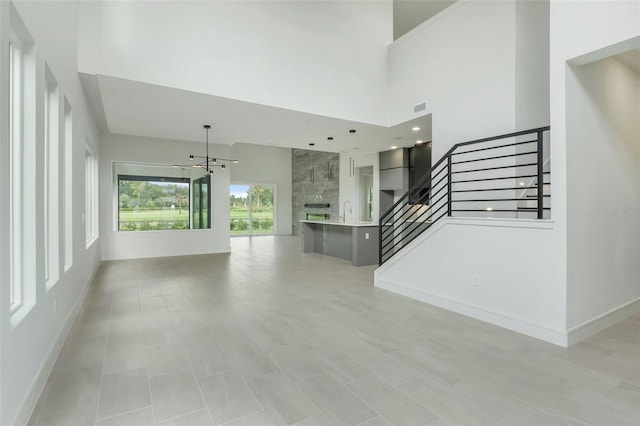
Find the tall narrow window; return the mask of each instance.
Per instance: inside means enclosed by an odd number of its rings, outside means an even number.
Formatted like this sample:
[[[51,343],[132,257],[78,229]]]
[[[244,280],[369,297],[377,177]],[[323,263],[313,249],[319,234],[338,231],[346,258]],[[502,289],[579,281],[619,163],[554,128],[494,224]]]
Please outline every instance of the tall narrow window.
[[[12,2],[9,3],[9,37],[8,50],[2,50],[8,53],[8,60],[9,82],[7,104],[9,108],[8,137],[8,156],[0,160],[9,173],[9,191],[7,199],[9,218],[9,297],[11,325],[15,326],[27,316],[36,302],[36,273],[38,269],[33,260],[38,242],[37,209],[38,201],[34,195],[38,186],[34,165],[36,161],[36,136],[38,125],[36,121],[36,107],[38,100],[36,96],[36,48],[33,40]]]
[[[22,130],[23,114],[22,103],[23,99],[22,80],[22,48],[17,38],[12,37],[9,47],[9,61],[10,65],[9,74],[10,85],[9,90],[9,116],[10,150],[9,169],[10,183],[10,241],[11,253],[10,276],[10,307],[12,314],[23,304],[22,256],[23,252],[22,247],[23,236],[22,231],[23,205],[22,198],[23,192],[22,171],[23,157]]]
[[[73,161],[73,139],[72,110],[71,105],[65,97],[64,102],[64,144],[63,167],[64,173],[63,196],[64,220],[64,270],[65,272],[73,265],[73,179],[72,169]]]
[[[45,273],[45,280],[47,289],[54,285],[59,279],[59,161],[60,154],[59,145],[59,110],[58,85],[49,67],[45,65],[45,100],[44,104],[45,120],[45,139],[44,143],[45,165],[44,217]]]
[[[96,157],[87,143],[85,151],[85,223],[86,245],[87,248],[93,244],[98,238],[98,186],[97,182],[98,168]]]

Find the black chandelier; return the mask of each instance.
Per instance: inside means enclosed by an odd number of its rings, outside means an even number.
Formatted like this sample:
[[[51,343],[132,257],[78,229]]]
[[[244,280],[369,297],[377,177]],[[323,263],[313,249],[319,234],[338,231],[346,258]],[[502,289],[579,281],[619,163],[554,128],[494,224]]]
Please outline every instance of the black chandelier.
[[[189,156],[189,160],[194,161],[199,161],[198,163],[190,164],[189,165],[194,168],[204,168],[208,173],[213,174],[213,167],[219,167],[225,169],[227,163],[231,163],[236,164],[239,162],[237,159],[227,159],[209,156],[209,131],[211,126],[207,124],[204,128],[206,132],[206,156],[201,156],[190,154]]]

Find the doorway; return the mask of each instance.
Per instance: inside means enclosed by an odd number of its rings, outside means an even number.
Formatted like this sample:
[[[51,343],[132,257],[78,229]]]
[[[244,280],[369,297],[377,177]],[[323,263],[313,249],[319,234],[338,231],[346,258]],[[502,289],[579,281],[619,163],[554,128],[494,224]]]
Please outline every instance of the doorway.
[[[274,201],[275,185],[258,184],[260,185],[235,183],[230,185],[230,232],[232,236],[243,235],[272,235],[274,232],[275,205]]]

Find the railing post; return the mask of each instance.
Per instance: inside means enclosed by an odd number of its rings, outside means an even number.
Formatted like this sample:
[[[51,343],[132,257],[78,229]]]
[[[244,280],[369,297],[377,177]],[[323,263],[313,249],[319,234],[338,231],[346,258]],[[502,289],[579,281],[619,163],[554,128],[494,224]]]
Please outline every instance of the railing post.
[[[543,154],[543,132],[538,130],[537,135],[537,219],[543,219],[543,210],[544,188],[544,182],[543,163],[544,159]]]
[[[448,154],[447,159],[447,216],[452,216],[452,162],[452,158],[451,154]]]
[[[382,254],[383,234],[383,220],[384,216],[380,218],[379,229],[378,247],[379,261],[379,266],[381,266],[383,262],[382,259]]]

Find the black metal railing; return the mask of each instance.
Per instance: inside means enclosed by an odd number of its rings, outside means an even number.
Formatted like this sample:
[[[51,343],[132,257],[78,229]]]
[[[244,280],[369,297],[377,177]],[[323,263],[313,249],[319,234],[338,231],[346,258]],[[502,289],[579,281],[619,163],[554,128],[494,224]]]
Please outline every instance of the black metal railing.
[[[550,199],[549,126],[456,144],[389,209],[380,217],[379,238],[379,264],[381,265],[444,216],[470,217],[517,218],[545,219],[550,217]]]

